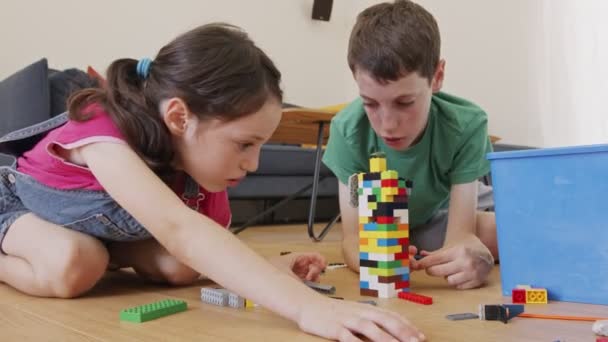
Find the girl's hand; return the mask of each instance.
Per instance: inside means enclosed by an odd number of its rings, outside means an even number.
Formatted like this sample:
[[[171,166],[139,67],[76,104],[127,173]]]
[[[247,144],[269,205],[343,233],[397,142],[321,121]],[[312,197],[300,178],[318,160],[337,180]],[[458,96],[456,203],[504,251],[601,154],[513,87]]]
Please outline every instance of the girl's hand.
[[[408,320],[393,312],[380,308],[360,303],[331,299],[324,297],[320,297],[319,301],[309,302],[303,306],[297,323],[303,331],[329,339],[341,341],[360,341],[367,339],[374,341],[403,341],[412,342],[425,340],[425,336],[416,329]]]
[[[268,261],[272,263],[277,268],[289,274],[302,280],[307,280],[317,282],[320,275],[327,265],[325,258],[320,254],[316,252],[305,252],[300,253],[292,253],[281,256],[268,258]]]

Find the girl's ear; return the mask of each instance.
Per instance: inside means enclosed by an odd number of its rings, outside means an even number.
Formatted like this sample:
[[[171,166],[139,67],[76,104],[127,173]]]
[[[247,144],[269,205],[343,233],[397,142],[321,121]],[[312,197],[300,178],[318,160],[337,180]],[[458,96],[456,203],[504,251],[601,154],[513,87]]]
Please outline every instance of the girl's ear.
[[[189,110],[185,102],[181,99],[177,97],[174,97],[167,100],[162,106],[163,110],[163,119],[167,127],[172,135],[180,136],[184,135],[187,130],[188,122],[192,115]]]

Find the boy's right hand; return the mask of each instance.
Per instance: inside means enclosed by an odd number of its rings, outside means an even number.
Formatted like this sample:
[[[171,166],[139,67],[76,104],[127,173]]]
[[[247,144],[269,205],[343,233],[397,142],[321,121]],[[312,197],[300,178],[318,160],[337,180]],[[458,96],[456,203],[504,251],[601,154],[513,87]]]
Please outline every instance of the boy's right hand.
[[[412,271],[424,269],[429,276],[444,277],[450,285],[452,285],[459,289],[466,289],[475,288],[483,285],[494,265],[494,260],[490,251],[474,234],[450,244],[444,245],[444,247],[432,252],[421,250],[420,254],[423,258],[417,261],[411,257],[410,262],[410,268]],[[414,251],[410,247],[410,254]]]
[[[341,341],[362,341],[361,336],[373,341],[403,341],[412,342],[425,340],[425,336],[420,332],[406,319],[394,312],[360,303],[332,299],[321,296],[318,301],[305,303],[299,315],[298,324],[303,331],[326,338]]]

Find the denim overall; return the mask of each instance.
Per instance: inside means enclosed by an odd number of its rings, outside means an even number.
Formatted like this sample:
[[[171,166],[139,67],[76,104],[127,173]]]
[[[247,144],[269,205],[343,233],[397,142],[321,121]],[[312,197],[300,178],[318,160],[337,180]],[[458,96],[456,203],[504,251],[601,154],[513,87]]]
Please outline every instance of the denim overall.
[[[8,230],[17,218],[26,213],[33,213],[46,221],[96,237],[105,242],[112,241],[133,241],[151,238],[150,233],[135,219],[128,212],[122,208],[105,191],[83,190],[61,190],[44,185],[28,175],[16,171],[16,158],[32,148],[50,131],[66,123],[68,119],[67,112],[43,122],[10,133],[0,138],[0,152],[13,156],[15,159],[12,166],[0,166],[0,252],[4,253],[2,246],[3,239]],[[197,198],[199,187],[191,178],[187,176],[184,197]]]

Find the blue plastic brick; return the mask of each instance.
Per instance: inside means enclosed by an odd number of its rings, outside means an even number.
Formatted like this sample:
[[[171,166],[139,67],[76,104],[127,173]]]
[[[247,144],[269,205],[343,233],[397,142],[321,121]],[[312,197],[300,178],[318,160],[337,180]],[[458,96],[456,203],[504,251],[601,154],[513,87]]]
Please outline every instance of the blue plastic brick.
[[[386,247],[391,246],[396,246],[400,244],[398,240],[398,239],[391,238],[393,239],[380,239],[379,237],[377,244],[378,242],[378,246]]]

